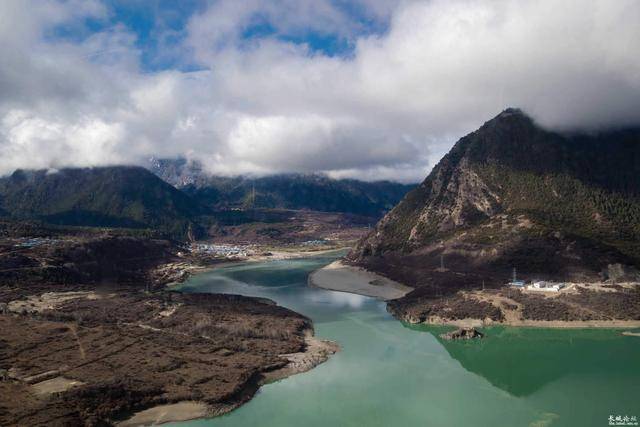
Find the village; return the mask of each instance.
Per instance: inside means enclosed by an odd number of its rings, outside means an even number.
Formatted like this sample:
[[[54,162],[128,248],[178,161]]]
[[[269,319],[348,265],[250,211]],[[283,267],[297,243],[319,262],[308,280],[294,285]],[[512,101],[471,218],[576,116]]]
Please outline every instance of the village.
[[[249,243],[245,244],[239,243],[235,244],[215,242],[194,242],[183,248],[183,250],[177,253],[178,257],[183,258],[191,256],[198,258],[209,260],[208,262],[230,261],[233,262],[250,260],[255,261],[278,260],[302,257],[345,248],[341,241],[321,240],[310,240],[294,244],[284,244],[276,246],[272,245],[253,244]]]
[[[256,253],[256,247],[253,245],[235,245],[223,244],[201,243],[192,243],[189,247],[190,252],[198,254],[203,254],[230,259],[243,259]]]

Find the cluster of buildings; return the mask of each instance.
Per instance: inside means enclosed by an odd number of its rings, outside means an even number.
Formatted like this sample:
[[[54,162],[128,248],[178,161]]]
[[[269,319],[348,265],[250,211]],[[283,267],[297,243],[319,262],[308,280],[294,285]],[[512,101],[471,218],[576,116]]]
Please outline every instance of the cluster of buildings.
[[[516,271],[514,267],[513,272],[512,280],[507,284],[510,286],[531,291],[558,292],[565,287],[565,283],[559,283],[547,281],[539,280],[535,280],[531,282],[528,286],[524,280],[517,280]]]
[[[543,281],[534,281],[531,285],[527,286],[527,290],[539,291],[558,292],[565,287],[565,283],[558,283]]]
[[[301,245],[306,246],[312,246],[327,245],[329,242],[327,240],[321,239],[323,240],[310,240],[302,242]]]
[[[23,238],[18,241],[13,247],[35,247],[47,244],[47,245],[54,244],[59,241],[55,239],[45,238],[41,238],[35,237],[37,238]]]
[[[253,250],[242,246],[219,244],[197,243],[193,243],[190,247],[191,252],[200,253],[229,258],[243,258],[253,254]]]
[[[514,280],[509,283],[509,285],[517,288],[524,289],[531,291],[556,292],[558,292],[565,287],[565,283],[560,283],[545,281],[533,281],[528,285],[522,280]]]

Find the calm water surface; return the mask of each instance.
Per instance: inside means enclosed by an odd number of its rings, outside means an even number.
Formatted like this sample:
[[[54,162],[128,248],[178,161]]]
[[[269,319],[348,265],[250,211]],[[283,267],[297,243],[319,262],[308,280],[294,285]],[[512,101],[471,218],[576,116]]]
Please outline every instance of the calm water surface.
[[[444,329],[437,327],[405,326],[387,314],[384,303],[362,296],[310,288],[306,285],[308,273],[334,260],[335,256],[245,264],[223,268],[191,278],[180,289],[185,292],[217,292],[266,297],[313,319],[317,336],[337,341],[343,350],[311,371],[262,387],[253,400],[230,414],[216,418],[175,424],[183,427],[220,426],[294,426],[298,427],[339,426],[606,426],[610,415],[635,416],[640,420],[640,338],[622,336],[614,330],[554,330],[493,327],[483,329],[487,336],[484,340],[473,342],[443,342],[438,336]]]

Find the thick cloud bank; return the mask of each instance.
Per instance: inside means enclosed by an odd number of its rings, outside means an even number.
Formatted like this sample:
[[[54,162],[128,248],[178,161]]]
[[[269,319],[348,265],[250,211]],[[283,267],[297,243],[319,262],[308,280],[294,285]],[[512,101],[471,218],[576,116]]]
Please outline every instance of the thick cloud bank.
[[[324,171],[335,176],[371,179],[420,180],[455,140],[508,106],[519,106],[543,125],[559,130],[592,129],[640,124],[640,2],[635,0],[569,1],[359,1],[354,3],[385,31],[369,32],[331,1],[220,1],[207,4],[190,17],[176,44],[167,45],[165,53],[192,67],[174,67],[157,71],[145,69],[134,31],[117,22],[93,32],[87,22],[107,22],[110,10],[98,1],[5,0],[0,3],[0,174],[19,168],[54,168],[143,162],[151,156],[187,156],[201,161],[212,173],[222,174]],[[350,47],[346,54],[330,55],[304,44],[304,34],[324,34],[346,40]],[[257,19],[269,25],[267,35],[247,36]],[[59,28],[65,28],[76,37],[59,37]]]

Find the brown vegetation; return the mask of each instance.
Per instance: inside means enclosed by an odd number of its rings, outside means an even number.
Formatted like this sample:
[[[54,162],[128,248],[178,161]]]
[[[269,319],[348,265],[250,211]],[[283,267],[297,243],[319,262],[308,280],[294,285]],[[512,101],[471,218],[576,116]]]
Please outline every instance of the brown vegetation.
[[[279,355],[299,352],[305,349],[304,333],[311,328],[309,320],[286,309],[252,298],[229,295],[163,293],[156,295],[126,293],[105,294],[93,299],[80,298],[66,301],[54,309],[24,315],[10,314],[0,315],[0,368],[11,375],[11,379],[0,382],[4,414],[0,413],[0,425],[75,424],[98,425],[124,415],[128,412],[159,404],[190,400],[204,401],[217,411],[229,410],[246,400],[255,392],[261,373],[284,367],[288,361]],[[33,397],[29,378],[44,373],[51,373],[41,378],[61,377],[85,384],[41,399]],[[10,396],[21,396],[18,402]]]
[[[267,300],[234,295],[184,294],[163,291],[158,282],[155,290],[151,280],[159,280],[152,274],[158,265],[175,260],[178,248],[168,241],[119,236],[58,236],[39,241],[10,238],[0,242],[0,425],[108,425],[136,411],[161,404],[188,401],[205,402],[213,415],[229,411],[249,399],[256,392],[262,378],[290,366],[290,355],[306,350],[312,326],[309,319]]]

